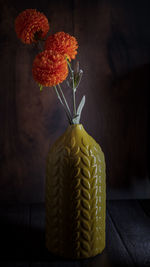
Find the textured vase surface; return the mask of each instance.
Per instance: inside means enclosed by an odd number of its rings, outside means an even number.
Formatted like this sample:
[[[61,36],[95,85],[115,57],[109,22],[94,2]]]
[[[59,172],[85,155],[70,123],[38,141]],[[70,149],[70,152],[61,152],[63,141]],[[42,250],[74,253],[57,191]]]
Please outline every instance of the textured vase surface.
[[[92,257],[102,252],[105,247],[106,199],[105,161],[103,152],[98,144],[85,130],[81,124],[69,126],[65,132],[54,144],[49,151],[47,159],[46,180],[46,245],[49,251],[65,258],[78,259]]]

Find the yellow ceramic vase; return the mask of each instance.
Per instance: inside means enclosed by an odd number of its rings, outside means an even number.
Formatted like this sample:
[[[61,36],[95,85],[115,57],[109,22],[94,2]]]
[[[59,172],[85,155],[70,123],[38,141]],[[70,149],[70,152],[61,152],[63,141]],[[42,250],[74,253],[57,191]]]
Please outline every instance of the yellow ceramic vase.
[[[70,125],[65,132],[54,144],[50,150],[47,158],[46,181],[46,245],[49,251],[53,253],[66,258],[77,259],[92,257],[102,252],[105,246],[105,230],[106,208],[106,191],[105,168],[105,162],[104,155],[98,143],[86,132],[81,124],[77,124],[73,125]]]

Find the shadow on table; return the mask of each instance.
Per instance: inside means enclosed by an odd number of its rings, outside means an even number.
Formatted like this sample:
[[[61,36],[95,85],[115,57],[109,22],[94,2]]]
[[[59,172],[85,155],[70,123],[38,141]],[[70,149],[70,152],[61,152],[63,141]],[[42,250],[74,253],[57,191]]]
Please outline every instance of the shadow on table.
[[[92,258],[78,261],[72,260],[63,259],[52,254],[46,249],[45,244],[45,237],[44,230],[39,228],[35,228],[29,227],[25,224],[19,225],[15,224],[10,218],[1,216],[0,223],[1,228],[0,229],[0,237],[1,235],[0,242],[1,246],[0,261],[28,261],[43,262],[48,263],[57,262],[58,267],[60,262],[61,266],[77,266],[77,263],[83,266],[111,266],[107,264],[108,258],[105,251],[102,254]]]
[[[43,218],[41,223],[37,222],[35,216],[33,227],[30,221],[30,216],[27,220],[22,219],[22,215],[20,221],[18,215],[10,212],[8,213],[1,214],[0,221],[0,242],[1,246],[0,251],[1,251],[0,256],[0,262],[30,262],[36,265],[41,266],[55,266],[59,267],[63,266],[68,267],[74,266],[79,267],[77,266],[94,267],[103,267],[118,266],[117,263],[112,264],[112,260],[110,261],[107,248],[100,254],[92,258],[79,260],[70,260],[64,259],[53,254],[48,251],[45,246],[45,233],[44,231]]]

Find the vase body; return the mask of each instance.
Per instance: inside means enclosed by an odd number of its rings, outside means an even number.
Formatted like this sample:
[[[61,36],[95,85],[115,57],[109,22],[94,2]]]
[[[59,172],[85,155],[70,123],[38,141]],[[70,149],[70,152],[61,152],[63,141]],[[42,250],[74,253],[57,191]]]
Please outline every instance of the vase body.
[[[54,144],[49,151],[47,159],[46,178],[46,246],[50,252],[66,258],[77,259],[92,257],[102,252],[105,246],[105,234],[106,212],[106,191],[105,168],[105,162],[104,155],[100,147],[92,137],[86,132],[81,124],[69,126],[66,131]]]

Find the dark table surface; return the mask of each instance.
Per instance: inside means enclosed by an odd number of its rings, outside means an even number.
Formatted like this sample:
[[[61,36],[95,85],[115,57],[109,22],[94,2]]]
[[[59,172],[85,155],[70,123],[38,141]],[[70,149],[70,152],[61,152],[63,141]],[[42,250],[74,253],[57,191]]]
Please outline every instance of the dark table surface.
[[[78,260],[73,261],[59,258],[49,253],[45,247],[45,235],[44,231],[45,225],[45,212],[43,203],[27,205],[4,205],[0,207],[0,241],[1,245],[0,254],[0,266],[31,267],[45,267],[49,266],[60,267],[76,267],[81,266],[94,267],[125,266],[150,266],[150,200],[112,200],[107,202],[106,236],[106,247],[102,254],[96,256],[90,259]]]

